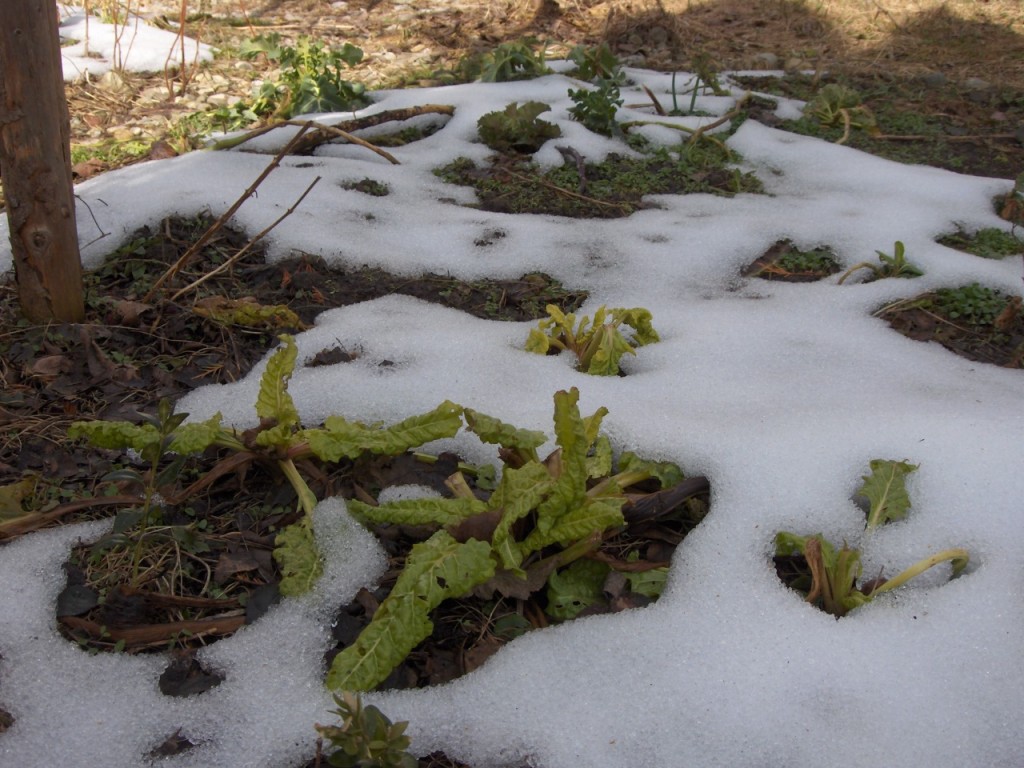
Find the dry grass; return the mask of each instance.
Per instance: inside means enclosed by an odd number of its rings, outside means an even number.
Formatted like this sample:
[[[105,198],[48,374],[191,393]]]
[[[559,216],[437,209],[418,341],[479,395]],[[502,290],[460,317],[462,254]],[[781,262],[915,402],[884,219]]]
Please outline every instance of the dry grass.
[[[758,67],[757,54],[772,53],[791,66],[814,66],[860,72],[883,71],[907,76],[936,69],[953,78],[981,77],[998,85],[1024,88],[1024,11],[1019,0],[788,0],[629,0],[603,3],[608,20],[608,34],[614,39],[658,24],[670,30],[678,51],[701,49],[711,54],[722,66],[734,68]]]

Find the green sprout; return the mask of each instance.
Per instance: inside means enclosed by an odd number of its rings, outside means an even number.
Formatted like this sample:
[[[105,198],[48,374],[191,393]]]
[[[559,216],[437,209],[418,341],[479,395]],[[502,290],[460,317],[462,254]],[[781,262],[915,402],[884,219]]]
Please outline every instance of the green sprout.
[[[876,251],[879,261],[877,265],[866,261],[856,264],[846,271],[838,280],[838,284],[841,284],[854,273],[862,269],[868,269],[872,273],[868,281],[886,278],[911,278],[918,277],[924,274],[922,270],[906,260],[904,243],[897,240],[894,245],[894,252],[891,256],[881,251]]]
[[[659,337],[653,326],[651,312],[642,308],[625,309],[619,308],[607,310],[603,305],[596,311],[593,322],[586,316],[577,319],[575,314],[565,314],[555,305],[547,305],[548,317],[539,321],[538,328],[531,330],[526,343],[526,350],[538,354],[547,354],[552,350],[568,350],[577,357],[579,371],[596,375],[618,375],[620,358],[625,354],[636,355],[635,348],[659,341]],[[631,327],[634,331],[631,337],[624,336],[621,330],[622,326]]]

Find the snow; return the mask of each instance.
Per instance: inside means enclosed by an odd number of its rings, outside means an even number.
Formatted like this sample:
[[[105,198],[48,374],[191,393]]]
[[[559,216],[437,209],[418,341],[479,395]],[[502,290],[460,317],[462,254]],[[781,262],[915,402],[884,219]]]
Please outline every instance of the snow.
[[[318,174],[323,180],[271,237],[274,258],[302,250],[348,266],[373,265],[412,276],[427,270],[468,278],[509,277],[540,269],[591,295],[585,314],[602,305],[648,307],[663,341],[640,350],[625,379],[581,375],[567,358],[530,355],[521,348],[532,323],[493,322],[395,295],[324,313],[297,340],[300,362],[335,344],[364,350],[354,363],[297,370],[289,386],[306,424],[332,414],[392,422],[450,399],[525,428],[551,430],[552,393],[578,386],[584,414],[607,405],[605,424],[616,448],[671,461],[712,480],[712,511],[676,551],[665,596],[647,609],[583,619],[520,637],[467,677],[435,689],[368,695],[393,719],[408,720],[416,752],[441,749],[476,766],[531,764],[548,768],[820,766],[925,768],[944,763],[989,768],[1020,766],[1024,734],[1016,720],[1024,702],[1024,527],[1020,523],[1023,378],[1020,372],[974,363],[898,335],[870,313],[887,301],[973,280],[1014,293],[1020,290],[1021,260],[981,260],[934,243],[944,231],[1006,225],[993,214],[992,199],[1011,183],[898,164],[747,121],[729,142],[767,187],[768,195],[656,197],[657,207],[609,222],[487,213],[458,205],[473,196],[436,178],[430,169],[459,156],[486,157],[474,139],[476,118],[511,101],[545,100],[567,143],[594,160],[622,145],[589,134],[567,118],[569,78],[554,74],[533,82],[379,92],[369,111],[432,103],[453,104],[456,114],[436,135],[393,151],[401,166],[354,146],[326,146],[313,157],[287,158],[238,213],[238,223],[255,233],[278,217]],[[331,610],[380,576],[384,560],[377,545],[332,498],[317,507],[317,528],[329,570],[312,595],[282,602],[260,620],[201,652],[203,662],[227,675],[220,687],[186,700],[163,697],[157,687],[161,658],[87,655],[58,637],[51,608],[64,579],[59,566],[72,543],[100,535],[98,523],[34,533],[0,550],[0,701],[16,722],[0,739],[0,764],[14,766],[74,764],[134,768],[176,728],[199,746],[160,765],[287,768],[313,756],[314,722],[330,722],[331,699],[321,685]],[[93,265],[137,228],[170,214],[222,213],[269,163],[269,156],[233,151],[191,154],[105,174],[80,185],[78,218],[85,262]],[[864,547],[865,573],[884,566],[889,575],[938,550],[961,545],[972,554],[968,573],[953,582],[933,573],[836,621],[806,604],[777,580],[770,560],[774,533],[816,533]],[[784,236],[803,246],[831,244],[846,267],[902,242],[925,277],[868,284],[783,284],[739,277],[740,269]],[[907,519],[868,534],[852,497],[872,458],[905,459],[921,466],[908,482],[914,505]],[[197,389],[178,406],[200,420],[218,410],[239,427],[252,426],[259,366],[241,383]],[[495,460],[492,449],[462,435],[444,444],[475,460]],[[368,177],[388,184],[392,194],[374,199],[339,185]],[[664,95],[667,75],[631,69],[630,76]],[[0,269],[10,266],[5,225],[0,225]],[[718,99],[697,105],[722,114],[733,102]],[[288,139],[284,129],[262,141],[270,149]],[[480,234],[500,230],[505,236],[479,247]],[[626,95],[626,104],[644,101],[638,86]],[[539,160],[562,162],[550,145]]]
[[[67,5],[59,5],[60,20],[59,31],[62,42],[61,54],[65,81],[73,81],[83,78],[96,78],[114,69],[148,72],[162,72],[166,69],[175,70],[181,66],[183,45],[185,64],[190,66],[198,62],[213,59],[213,48],[187,37],[182,41],[177,34],[147,24],[141,17],[118,6],[119,19],[113,24],[104,22],[96,15],[88,16],[83,8]]]

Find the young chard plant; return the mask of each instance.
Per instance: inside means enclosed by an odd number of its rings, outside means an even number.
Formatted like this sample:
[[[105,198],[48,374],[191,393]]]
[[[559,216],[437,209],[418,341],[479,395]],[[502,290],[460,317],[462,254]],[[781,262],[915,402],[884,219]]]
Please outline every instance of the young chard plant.
[[[255,410],[260,420],[259,428],[241,433],[223,424],[219,412],[205,422],[185,423],[188,414],[169,415],[156,423],[135,424],[124,421],[75,422],[69,430],[69,437],[86,439],[98,447],[118,450],[133,449],[149,460],[168,452],[182,456],[201,453],[212,446],[233,452],[209,471],[206,480],[193,484],[192,489],[200,488],[222,474],[228,466],[234,471],[252,462],[276,466],[297,493],[300,519],[278,532],[273,553],[283,575],[278,590],[286,596],[308,592],[321,573],[322,565],[312,529],[312,512],[318,500],[297,466],[310,456],[332,463],[366,454],[399,455],[426,442],[455,435],[461,427],[461,407],[446,401],[435,409],[387,427],[351,422],[339,416],[328,417],[322,428],[304,429],[287,387],[296,362],[297,350],[292,336],[281,335],[282,345],[270,358],[261,379]],[[147,490],[146,505],[152,499]]]
[[[335,768],[415,768],[420,763],[407,751],[412,741],[405,734],[408,722],[393,723],[374,705],[364,706],[358,694],[344,692],[334,697],[338,708],[334,712],[340,719],[341,725],[315,725],[316,729],[330,744],[333,749],[326,756],[326,764]]]
[[[924,274],[922,270],[906,260],[904,244],[900,241],[896,241],[894,245],[894,252],[892,256],[880,251],[876,251],[879,261],[877,265],[867,261],[856,264],[846,271],[838,280],[838,284],[842,284],[849,276],[862,269],[868,269],[872,273],[868,281],[887,278],[911,278],[918,277]]]
[[[626,488],[655,478],[663,486],[682,481],[682,473],[672,465],[645,462],[630,454],[624,454],[614,475],[610,443],[599,431],[605,408],[586,418],[580,416],[577,390],[556,392],[554,412],[555,451],[542,459],[536,450],[546,442],[545,433],[519,429],[471,409],[464,409],[465,424],[485,443],[498,445],[504,464],[499,484],[487,500],[478,498],[459,471],[447,479],[451,497],[401,500],[378,505],[349,501],[351,514],[369,524],[432,526],[437,530],[428,538],[414,546],[393,588],[359,636],[335,657],[326,680],[331,690],[369,690],[380,684],[433,629],[430,613],[444,601],[468,595],[511,597],[524,600],[546,588],[553,618],[571,618],[588,599],[585,584],[608,575],[607,564],[586,560],[605,539],[625,527]],[[656,592],[659,576],[636,573],[638,587]]]
[[[953,578],[957,576],[968,566],[969,553],[961,548],[946,549],[916,563],[894,577],[886,579],[881,576],[858,584],[862,574],[861,551],[844,543],[839,549],[821,534],[804,536],[782,531],[775,538],[776,565],[781,569],[784,562],[796,566],[796,572],[783,579],[793,588],[804,593],[807,601],[838,618],[845,616],[848,612],[871,601],[878,595],[895,589],[921,573],[943,562],[951,562]],[[886,523],[904,518],[911,506],[905,483],[906,476],[917,469],[917,465],[891,460],[872,460],[870,464],[871,474],[862,477],[863,483],[857,494],[865,497],[869,503],[865,528],[869,532]]]
[[[804,113],[817,119],[822,126],[829,127],[843,125],[844,133],[835,143],[842,144],[848,140],[852,128],[859,128],[874,136],[880,134],[874,114],[862,101],[860,94],[852,88],[837,84],[827,84],[821,88],[815,96],[804,108]]]
[[[651,312],[642,308],[606,310],[603,305],[596,311],[592,325],[587,315],[577,319],[575,314],[565,314],[556,305],[547,305],[549,317],[539,321],[538,328],[531,330],[525,346],[526,350],[539,354],[547,354],[552,350],[568,350],[577,357],[578,370],[595,375],[618,375],[620,359],[625,354],[636,354],[635,348],[659,341],[659,336],[653,327]],[[633,328],[633,334],[628,338],[621,331],[622,326]]]
[[[489,147],[499,152],[515,152],[529,154],[538,151],[547,140],[561,136],[561,129],[556,125],[538,118],[540,114],[550,110],[550,105],[541,102],[531,101],[520,105],[514,101],[503,110],[487,113],[478,120],[478,129],[481,140]]]

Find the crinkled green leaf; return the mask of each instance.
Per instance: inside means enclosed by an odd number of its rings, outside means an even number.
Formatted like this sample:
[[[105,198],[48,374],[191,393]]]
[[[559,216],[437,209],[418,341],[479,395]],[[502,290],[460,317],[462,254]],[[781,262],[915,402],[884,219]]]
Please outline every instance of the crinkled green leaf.
[[[589,478],[599,478],[608,476],[612,473],[613,457],[613,453],[610,440],[604,435],[599,435],[592,442],[593,448],[591,454],[587,459],[587,473]]]
[[[587,501],[562,515],[546,533],[540,536],[538,528],[526,538],[525,546],[532,551],[555,543],[569,545],[586,538],[595,533],[599,533],[625,525],[621,510],[625,499],[602,498]]]
[[[547,140],[561,136],[561,130],[557,125],[538,119],[539,115],[550,110],[550,105],[541,102],[531,101],[520,105],[515,102],[511,103],[503,110],[486,113],[479,118],[477,125],[481,140],[490,148],[500,152],[513,151],[524,153],[536,152]]]
[[[152,424],[135,424],[125,421],[104,421],[75,421],[68,429],[68,436],[72,439],[84,438],[96,447],[114,450],[132,449],[141,454],[150,451],[161,442],[160,430]]]
[[[184,424],[175,430],[168,450],[183,455],[189,455],[203,452],[219,438],[224,435],[224,429],[221,424],[222,415],[218,412],[206,421]]]
[[[484,511],[489,507],[484,501],[468,498],[424,498],[420,499],[404,499],[375,506],[350,499],[347,503],[349,511],[358,519],[376,523],[384,523],[408,525],[420,525],[437,524],[443,526],[455,524],[474,514]]]
[[[291,437],[292,428],[299,426],[299,415],[292,399],[287,390],[289,380],[293,372],[297,355],[297,348],[291,335],[284,334],[280,336],[282,344],[269,360],[261,379],[256,405],[257,416],[262,420],[273,421],[277,426],[272,430],[267,430],[260,434],[258,441],[261,445],[281,444]]]
[[[660,337],[654,329],[652,321],[652,314],[649,310],[642,308],[633,308],[629,309],[617,308],[610,311],[616,323],[629,326],[634,330],[630,342],[636,346],[643,346],[660,341]]]
[[[886,522],[902,519],[907,513],[911,505],[905,482],[905,477],[919,467],[903,461],[877,459],[870,461],[871,475],[862,476],[863,483],[857,493],[868,498],[870,506],[867,518],[867,529],[872,529]]]
[[[664,589],[668,576],[669,569],[665,566],[644,571],[624,573],[631,592],[653,599],[659,598]]]
[[[403,570],[387,598],[382,602],[370,623],[351,646],[344,649],[335,657],[327,678],[327,685],[331,690],[367,691],[380,684],[417,644],[430,635],[433,629],[429,615],[444,599],[461,597],[493,576],[495,568],[488,543],[475,540],[460,543],[444,530],[440,530],[424,542],[414,545]]]
[[[578,408],[579,391],[574,387],[569,391],[555,392],[554,420],[556,441],[560,449],[560,472],[548,496],[538,507],[537,525],[534,532],[540,540],[546,540],[549,532],[561,516],[583,505],[586,495],[588,479],[586,461],[588,446],[585,427]]]
[[[463,413],[469,430],[476,434],[483,443],[499,445],[503,447],[530,451],[534,451],[547,441],[547,437],[544,432],[536,430],[519,429],[496,418],[488,416],[472,409],[466,408]]]
[[[510,535],[513,524],[527,515],[540,504],[550,490],[554,482],[546,468],[541,463],[531,462],[518,469],[506,468],[503,473],[500,484],[490,498],[488,506],[492,509],[503,509],[503,514],[492,536],[492,545],[504,568],[514,571],[518,571],[525,553],[520,544]]]
[[[621,474],[625,472],[634,473],[645,473],[658,480],[663,488],[670,488],[677,485],[685,479],[685,475],[677,465],[671,462],[659,462],[643,459],[633,452],[625,451],[620,455],[618,463],[618,470]]]
[[[304,430],[301,434],[313,453],[325,461],[336,462],[343,458],[355,458],[365,452],[387,455],[396,455],[435,440],[454,436],[462,426],[462,407],[450,401],[445,401],[433,410],[423,414],[410,417],[387,428],[371,427],[336,416],[328,417],[323,429]]]
[[[581,559],[558,572],[551,574],[548,581],[546,613],[554,619],[563,621],[572,619],[588,607],[605,600],[603,586],[610,569],[603,563],[593,560]]]
[[[613,324],[606,323],[599,325],[595,325],[595,332],[588,343],[584,357],[581,361],[581,365],[586,366],[586,373],[593,375],[603,375],[607,376],[618,375],[620,370],[619,363],[624,354],[636,355],[633,348]]]
[[[276,536],[273,556],[280,568],[282,576],[279,586],[280,593],[285,596],[296,596],[308,592],[319,578],[323,569],[322,559],[314,537],[313,531],[306,518],[281,530]]]
[[[543,355],[547,354],[551,347],[550,338],[540,329],[531,329],[529,333],[525,346],[525,351]]]

